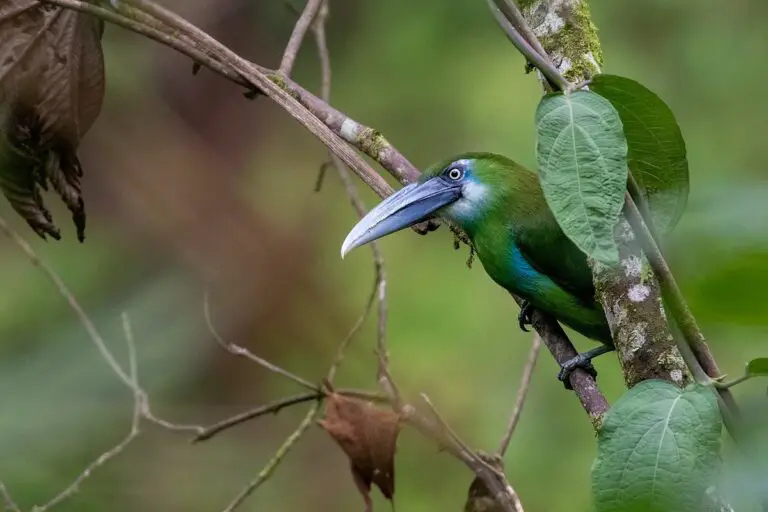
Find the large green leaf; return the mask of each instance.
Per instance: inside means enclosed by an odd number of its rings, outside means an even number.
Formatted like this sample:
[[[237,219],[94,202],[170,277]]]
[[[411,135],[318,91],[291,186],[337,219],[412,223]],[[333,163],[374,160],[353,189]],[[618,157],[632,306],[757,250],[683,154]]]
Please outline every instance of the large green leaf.
[[[537,156],[542,188],[548,204],[565,234],[586,254],[606,263],[614,263],[618,257],[612,231],[618,220],[623,204],[627,178],[627,144],[618,113],[606,99],[591,91],[577,91],[570,94],[555,93],[544,96],[539,104],[536,115],[537,141]]]
[[[685,144],[681,131],[671,110],[657,95],[636,81],[616,75],[596,75],[590,84],[589,88],[609,100],[618,112],[622,122],[629,149],[628,160],[630,170],[647,197],[655,226],[661,234],[670,232],[677,223],[686,206],[689,189],[689,175]]]
[[[657,512],[699,512],[707,501],[706,489],[712,483],[720,463],[720,438],[722,422],[714,392],[706,386],[694,385],[683,390],[659,379],[642,382],[624,394],[607,413],[598,440],[598,452],[592,471],[592,487],[597,512],[632,511]]]

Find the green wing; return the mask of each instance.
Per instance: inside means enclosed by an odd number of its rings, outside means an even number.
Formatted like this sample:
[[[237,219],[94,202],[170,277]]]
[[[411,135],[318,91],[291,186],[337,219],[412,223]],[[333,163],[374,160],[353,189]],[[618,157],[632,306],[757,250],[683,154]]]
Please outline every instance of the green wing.
[[[562,231],[544,202],[544,208],[535,215],[528,217],[525,222],[515,227],[514,237],[521,253],[528,261],[534,269],[547,276],[563,289],[581,300],[587,305],[593,304],[595,299],[595,291],[591,271],[587,262],[586,255],[573,244]]]

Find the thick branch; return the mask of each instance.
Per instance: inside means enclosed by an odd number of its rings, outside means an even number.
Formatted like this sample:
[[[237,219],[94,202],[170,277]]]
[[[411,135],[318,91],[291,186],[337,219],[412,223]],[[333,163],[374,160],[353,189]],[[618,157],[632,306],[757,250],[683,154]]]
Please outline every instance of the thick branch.
[[[262,92],[274,101],[312,133],[334,153],[378,195],[383,198],[391,194],[394,189],[359,156],[343,142],[346,141],[376,160],[380,165],[402,183],[416,181],[420,172],[376,130],[361,124],[335,109],[281,74],[245,60],[213,38],[181,17],[151,2],[144,0],[132,0],[133,7],[125,7],[121,1],[117,12],[97,6],[81,0],[40,0],[43,2],[90,14],[164,44],[188,56],[197,64],[205,66],[239,85]],[[422,234],[437,228],[439,224],[436,219],[414,226],[414,230]]]
[[[598,387],[594,377],[581,368],[577,368],[570,374],[570,383],[582,406],[589,416],[596,432],[602,427],[603,416],[609,410],[609,403]],[[561,365],[578,355],[577,351],[555,319],[535,309],[532,318],[532,324],[557,362]]]

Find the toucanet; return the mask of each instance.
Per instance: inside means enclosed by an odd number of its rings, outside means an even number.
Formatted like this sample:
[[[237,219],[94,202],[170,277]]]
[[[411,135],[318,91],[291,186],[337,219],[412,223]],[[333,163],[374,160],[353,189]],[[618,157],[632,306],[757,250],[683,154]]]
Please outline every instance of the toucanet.
[[[594,374],[590,359],[613,349],[612,337],[602,306],[596,299],[592,276],[585,254],[564,234],[547,205],[536,174],[504,156],[490,153],[467,153],[446,160],[431,167],[422,174],[418,182],[407,185],[377,205],[349,233],[342,245],[342,257],[355,248],[433,217],[445,218],[460,227],[468,236],[486,272],[496,283],[523,300],[519,321],[522,329],[529,323],[533,308],[545,312],[587,337],[600,342],[601,346],[582,354],[563,365],[558,377],[568,386],[570,372],[577,367],[583,367]]]

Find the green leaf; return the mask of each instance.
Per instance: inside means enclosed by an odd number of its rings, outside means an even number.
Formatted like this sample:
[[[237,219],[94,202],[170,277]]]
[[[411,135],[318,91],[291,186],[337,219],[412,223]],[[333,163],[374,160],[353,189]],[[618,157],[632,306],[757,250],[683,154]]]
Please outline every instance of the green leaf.
[[[613,233],[623,205],[627,178],[627,145],[619,115],[607,100],[590,91],[577,91],[567,95],[560,93],[546,95],[539,104],[536,115],[537,141],[537,155],[541,184],[547,202],[564,233],[586,254],[605,263],[614,263],[618,256]]]
[[[720,463],[720,438],[722,422],[714,392],[709,387],[698,385],[690,386],[684,390],[661,380],[650,380],[642,382],[625,393],[608,412],[598,438],[598,452],[592,471],[592,487],[597,512],[632,511],[657,512],[674,512],[700,511],[707,500],[706,489],[714,481],[715,473]]]
[[[670,232],[677,223],[686,206],[689,192],[689,174],[685,143],[681,131],[671,110],[657,95],[634,80],[614,75],[596,75],[590,85],[590,89],[609,100],[620,115],[628,145],[628,165],[639,185],[645,192],[656,228],[662,234]]]
[[[747,363],[746,370],[746,374],[752,376],[768,376],[768,358],[755,358]]]

